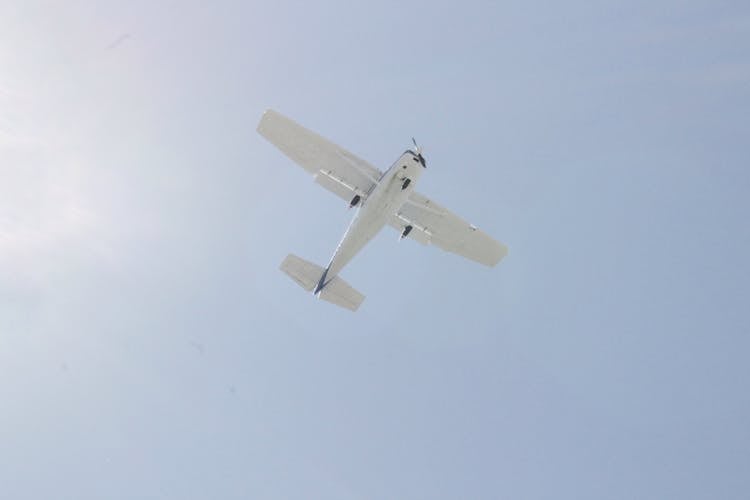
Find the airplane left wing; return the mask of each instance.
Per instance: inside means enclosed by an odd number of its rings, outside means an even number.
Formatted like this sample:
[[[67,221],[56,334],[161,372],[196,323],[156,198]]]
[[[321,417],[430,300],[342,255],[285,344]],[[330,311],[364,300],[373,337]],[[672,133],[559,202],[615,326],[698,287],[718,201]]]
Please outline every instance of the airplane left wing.
[[[440,205],[416,192],[412,192],[397,214],[392,217],[389,225],[402,232],[408,226],[412,227],[408,236],[423,244],[432,244],[442,249],[462,256],[488,266],[495,266],[507,253],[507,247],[498,242],[475,226],[467,222]]]
[[[259,133],[291,159],[313,175],[317,183],[348,202],[358,195],[364,200],[378,182],[382,174],[378,169],[346,150],[273,110],[268,110],[263,114],[257,129]]]

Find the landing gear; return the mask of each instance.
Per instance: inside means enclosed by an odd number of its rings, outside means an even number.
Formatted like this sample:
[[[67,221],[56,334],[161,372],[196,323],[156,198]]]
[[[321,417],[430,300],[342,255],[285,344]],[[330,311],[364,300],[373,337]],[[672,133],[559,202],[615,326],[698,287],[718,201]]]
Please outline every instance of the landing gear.
[[[407,225],[404,229],[402,233],[401,238],[402,239],[408,236],[408,235],[411,231],[413,229],[412,225]]]
[[[411,179],[410,178],[406,178],[403,180],[402,189],[402,190],[406,189],[409,185],[411,181]]]
[[[350,204],[349,208],[356,207],[354,206],[358,205],[361,199],[360,195],[355,195],[351,201]]]

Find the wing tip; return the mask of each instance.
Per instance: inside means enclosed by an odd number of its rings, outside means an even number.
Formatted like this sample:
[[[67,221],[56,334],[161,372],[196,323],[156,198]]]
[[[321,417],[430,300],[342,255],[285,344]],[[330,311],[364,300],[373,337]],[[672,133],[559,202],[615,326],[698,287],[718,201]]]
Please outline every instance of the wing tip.
[[[262,135],[263,135],[263,130],[268,121],[272,116],[277,114],[272,108],[266,108],[261,115],[260,119],[256,128],[256,131]]]
[[[272,130],[278,127],[278,123],[291,122],[291,120],[284,115],[272,108],[266,108],[262,113],[256,129],[261,135],[265,135],[264,131]]]
[[[493,253],[492,259],[487,262],[482,262],[489,267],[494,267],[508,255],[509,251],[507,246],[501,243],[497,242],[497,251]]]

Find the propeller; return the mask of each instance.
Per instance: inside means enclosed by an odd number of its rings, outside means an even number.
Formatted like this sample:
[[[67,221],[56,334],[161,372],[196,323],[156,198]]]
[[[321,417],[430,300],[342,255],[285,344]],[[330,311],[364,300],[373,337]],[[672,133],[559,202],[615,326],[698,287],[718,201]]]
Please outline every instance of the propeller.
[[[412,141],[415,147],[415,152],[420,162],[423,166],[424,167],[426,167],[426,162],[422,154],[422,147],[417,144],[415,139],[412,136]]]
[[[422,151],[422,149],[416,142],[415,138],[413,137],[412,136],[412,141],[415,147],[415,153],[416,151],[417,155],[421,155]]]

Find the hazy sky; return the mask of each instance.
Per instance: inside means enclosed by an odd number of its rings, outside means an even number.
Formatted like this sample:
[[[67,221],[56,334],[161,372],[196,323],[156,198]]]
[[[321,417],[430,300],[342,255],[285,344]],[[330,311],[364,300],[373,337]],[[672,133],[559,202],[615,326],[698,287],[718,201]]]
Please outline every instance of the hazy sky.
[[[750,168],[750,4],[746,1],[512,2],[160,2],[0,1],[0,499],[482,498],[535,499],[745,499],[750,497]],[[417,188],[509,245],[510,255],[492,270],[384,231],[342,274],[368,297],[356,314],[313,299],[277,269],[288,252],[324,265],[353,214],[254,131],[261,113],[271,106],[384,169],[417,137],[430,164]]]

